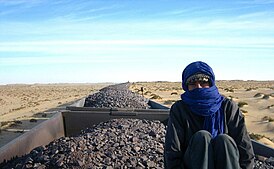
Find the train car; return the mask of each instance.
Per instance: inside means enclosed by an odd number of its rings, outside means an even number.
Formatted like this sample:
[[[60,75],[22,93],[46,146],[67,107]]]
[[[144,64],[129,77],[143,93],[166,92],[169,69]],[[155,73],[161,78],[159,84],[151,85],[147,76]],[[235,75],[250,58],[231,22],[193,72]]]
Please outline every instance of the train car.
[[[0,163],[7,161],[17,156],[22,156],[28,153],[33,149],[37,147],[42,145],[46,145],[52,141],[61,137],[68,136],[73,136],[79,134],[81,130],[85,129],[101,122],[111,120],[109,119],[126,118],[141,119],[154,120],[158,120],[165,124],[167,123],[168,119],[169,112],[169,108],[155,102],[149,100],[148,104],[150,105],[151,109],[147,109],[121,108],[99,108],[83,107],[84,102],[84,98],[80,100],[69,106],[64,110],[62,110],[57,113],[51,118],[43,122],[35,127],[4,146],[0,148]],[[256,155],[268,158],[270,157],[274,157],[274,149],[258,142],[254,140],[252,140],[253,147]]]

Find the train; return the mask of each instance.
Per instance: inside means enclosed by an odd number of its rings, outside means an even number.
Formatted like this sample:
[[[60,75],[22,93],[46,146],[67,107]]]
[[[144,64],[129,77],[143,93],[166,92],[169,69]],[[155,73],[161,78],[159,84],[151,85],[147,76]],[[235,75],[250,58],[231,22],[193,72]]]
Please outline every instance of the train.
[[[169,112],[169,108],[151,100],[148,100],[148,105],[152,108],[148,109],[122,108],[100,108],[84,107],[85,97],[79,100],[68,106],[64,109],[59,111],[53,116],[49,119],[41,123],[27,132],[18,137],[10,142],[4,146],[0,148],[0,163],[10,160],[17,156],[19,157],[24,155],[28,153],[33,149],[40,146],[46,145],[56,139],[63,137],[76,135],[80,133],[80,131],[92,126],[108,120],[120,118],[146,119],[149,120],[158,120],[166,125],[168,121]],[[258,142],[252,139],[252,143],[255,154],[258,156],[267,158],[274,157],[274,149]]]

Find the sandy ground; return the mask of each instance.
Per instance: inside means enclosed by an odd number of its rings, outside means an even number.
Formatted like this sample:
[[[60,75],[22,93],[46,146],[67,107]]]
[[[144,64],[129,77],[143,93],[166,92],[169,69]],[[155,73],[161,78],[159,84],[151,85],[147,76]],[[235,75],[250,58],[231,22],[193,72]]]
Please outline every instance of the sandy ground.
[[[270,146],[274,148],[274,81],[266,81],[262,82],[254,81],[219,81],[215,84],[217,84],[220,93],[225,96],[230,98],[239,104],[244,106],[240,108],[244,113],[247,129],[253,139],[257,140],[262,143]],[[144,96],[169,107],[177,100],[180,99],[180,96],[183,92],[180,82],[152,82],[148,83],[144,82],[137,82],[139,83],[134,83],[131,87],[132,90],[141,94],[141,86],[144,90],[143,92]]]
[[[0,135],[0,147],[4,145],[13,139],[17,137],[23,133],[28,131],[35,126],[40,123],[48,119],[59,110],[65,109],[67,105],[90,94],[97,91],[103,87],[104,87],[110,84],[35,84],[31,85],[0,85],[0,120],[1,124]]]
[[[48,119],[59,110],[65,109],[65,107],[75,101],[95,92],[110,84],[34,84],[32,85],[4,85],[0,86],[0,120],[1,124],[0,137],[0,147],[17,137],[23,133],[28,131],[33,127],[42,122]],[[241,109],[246,113],[244,113],[248,130],[255,139],[260,139],[259,141],[270,146],[274,147],[274,81],[263,82],[249,81],[218,81],[217,83],[220,93],[228,97],[239,103],[246,104]],[[144,87],[144,96],[155,101],[170,107],[176,100],[180,99],[180,95],[183,91],[179,82],[139,82],[131,84],[131,90],[142,94],[139,88]],[[257,97],[253,97],[256,95],[260,95]]]

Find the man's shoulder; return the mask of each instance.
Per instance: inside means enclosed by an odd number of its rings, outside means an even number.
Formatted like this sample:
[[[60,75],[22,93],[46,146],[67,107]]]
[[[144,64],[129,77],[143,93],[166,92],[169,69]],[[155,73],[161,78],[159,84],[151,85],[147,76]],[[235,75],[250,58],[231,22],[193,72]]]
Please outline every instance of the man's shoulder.
[[[238,108],[238,104],[234,101],[231,99],[225,97],[223,101],[223,105],[226,107],[232,108],[235,109],[233,108]]]
[[[223,102],[224,113],[226,114],[227,121],[228,120],[229,122],[232,118],[233,120],[235,116],[236,118],[236,115],[239,109],[238,104],[234,101],[230,99],[226,98],[225,99]]]
[[[175,108],[182,107],[184,103],[183,102],[182,100],[177,100],[171,107],[171,108]]]
[[[178,100],[172,105],[170,110],[175,113],[179,112],[182,113],[186,112],[187,110],[186,104],[181,100]]]
[[[178,119],[176,120],[183,119],[189,115],[187,115],[188,113],[187,109],[183,101],[181,100],[179,100],[175,102],[171,107],[170,112],[170,116],[173,116],[171,117]]]

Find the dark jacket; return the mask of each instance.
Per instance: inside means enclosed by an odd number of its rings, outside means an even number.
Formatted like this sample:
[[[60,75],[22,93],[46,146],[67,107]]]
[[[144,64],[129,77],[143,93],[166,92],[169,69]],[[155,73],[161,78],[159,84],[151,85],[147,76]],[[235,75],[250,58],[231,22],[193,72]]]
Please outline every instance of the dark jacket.
[[[186,168],[183,163],[184,154],[188,146],[190,139],[194,133],[198,131],[203,129],[204,117],[193,114],[181,99],[173,104],[170,110],[169,120],[167,130],[165,141],[165,151],[164,155],[166,168]],[[237,104],[229,99],[225,99],[222,104],[223,109],[225,114],[225,122],[224,133],[232,137],[236,143],[239,151],[240,157],[240,165],[242,169],[252,169],[254,162],[254,154],[250,138],[247,132],[245,124],[244,118]]]

